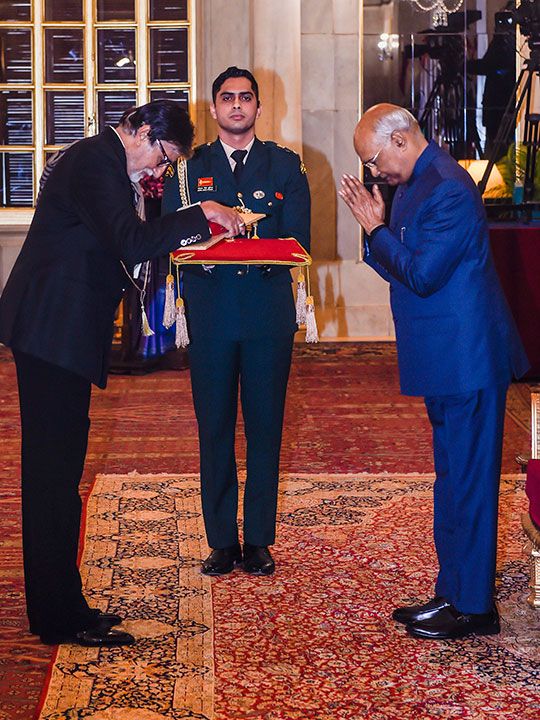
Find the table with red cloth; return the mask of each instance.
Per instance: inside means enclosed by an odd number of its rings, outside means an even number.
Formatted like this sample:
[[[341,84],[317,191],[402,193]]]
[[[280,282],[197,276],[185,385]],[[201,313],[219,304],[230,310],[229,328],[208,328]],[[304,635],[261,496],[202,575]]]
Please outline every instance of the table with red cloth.
[[[531,370],[527,373],[526,378],[540,378],[540,223],[523,224],[515,223],[498,223],[490,225],[490,243],[497,271],[531,364]]]

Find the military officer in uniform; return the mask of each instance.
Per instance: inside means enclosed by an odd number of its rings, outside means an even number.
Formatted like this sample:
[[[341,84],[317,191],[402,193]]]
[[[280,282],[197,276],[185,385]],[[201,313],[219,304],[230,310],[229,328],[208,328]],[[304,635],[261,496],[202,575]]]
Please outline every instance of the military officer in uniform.
[[[213,576],[228,573],[240,562],[246,572],[269,576],[276,568],[268,547],[274,543],[280,450],[285,399],[296,323],[290,270],[282,266],[221,265],[212,267],[190,265],[183,267],[184,293],[190,338],[189,351],[193,397],[199,432],[202,503],[208,543],[212,551],[202,565],[202,572]],[[255,123],[261,111],[257,81],[249,71],[232,66],[218,76],[212,86],[211,114],[218,124],[218,139],[198,148],[187,164],[178,163],[175,175],[166,181],[163,198],[164,214],[188,203],[211,199],[232,207],[241,206],[267,216],[258,223],[257,234],[266,238],[293,237],[309,250],[310,228],[310,195],[304,167],[297,154],[272,142],[259,140],[255,135]],[[243,549],[238,534],[238,485],[234,444],[239,386],[247,446],[247,473],[243,512]]]

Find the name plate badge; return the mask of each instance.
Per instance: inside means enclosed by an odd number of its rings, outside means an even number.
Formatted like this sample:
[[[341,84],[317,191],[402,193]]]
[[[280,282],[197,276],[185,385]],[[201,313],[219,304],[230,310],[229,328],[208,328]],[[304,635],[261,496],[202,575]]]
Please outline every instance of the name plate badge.
[[[200,177],[197,181],[197,192],[208,192],[215,191],[214,181],[214,177]]]

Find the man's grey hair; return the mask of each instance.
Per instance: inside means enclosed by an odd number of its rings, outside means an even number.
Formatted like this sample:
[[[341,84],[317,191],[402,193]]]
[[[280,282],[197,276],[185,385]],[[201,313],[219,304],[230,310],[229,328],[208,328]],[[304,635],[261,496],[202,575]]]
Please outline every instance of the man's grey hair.
[[[408,131],[418,129],[418,123],[414,116],[409,111],[404,108],[397,108],[382,117],[375,123],[373,131],[376,139],[382,144],[390,140],[392,133],[396,131]]]

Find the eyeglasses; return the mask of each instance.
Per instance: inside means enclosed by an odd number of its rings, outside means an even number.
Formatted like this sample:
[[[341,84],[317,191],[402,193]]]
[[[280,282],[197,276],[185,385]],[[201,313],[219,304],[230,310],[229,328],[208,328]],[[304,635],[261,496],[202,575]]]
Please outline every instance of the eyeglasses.
[[[161,152],[163,156],[162,160],[156,164],[156,168],[165,166],[167,170],[173,166],[172,162],[168,156],[160,140],[156,138],[156,142],[157,142]]]
[[[377,169],[377,166],[376,161],[380,153],[384,147],[384,146],[378,150],[374,156],[367,161],[362,164],[370,170]]]

